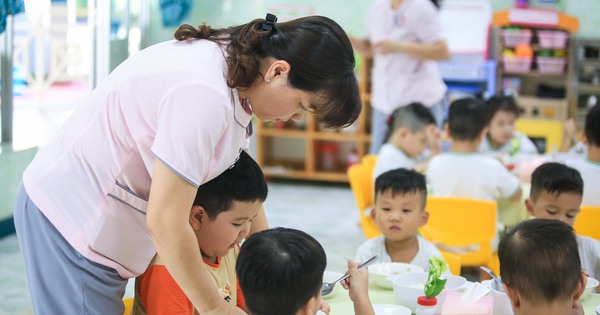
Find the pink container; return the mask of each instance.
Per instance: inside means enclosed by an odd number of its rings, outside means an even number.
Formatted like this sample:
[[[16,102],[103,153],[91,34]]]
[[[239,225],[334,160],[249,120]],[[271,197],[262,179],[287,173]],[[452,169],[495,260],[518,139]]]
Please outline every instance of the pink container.
[[[549,31],[537,30],[537,34],[540,46],[543,48],[547,48],[564,49],[567,43],[568,35],[566,32],[556,31]]]
[[[503,61],[504,71],[508,73],[526,73],[530,71],[531,67],[531,63],[532,59],[531,58],[527,58],[511,56],[504,56]]]
[[[560,74],[564,73],[565,63],[566,63],[564,58],[556,57],[536,57],[537,67],[539,73],[548,74]]]
[[[526,29],[524,30],[520,30],[504,29],[500,31],[503,39],[503,43],[505,47],[514,47],[520,44],[530,44],[531,40],[532,34],[531,30]]]

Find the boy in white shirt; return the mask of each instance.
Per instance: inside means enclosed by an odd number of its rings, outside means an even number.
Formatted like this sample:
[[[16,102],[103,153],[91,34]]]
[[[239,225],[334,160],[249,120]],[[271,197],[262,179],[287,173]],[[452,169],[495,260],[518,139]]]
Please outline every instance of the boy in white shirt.
[[[499,257],[503,286],[510,300],[515,315],[584,315],[583,305],[578,301],[586,286],[586,279],[581,270],[581,265],[577,249],[577,242],[571,226],[555,220],[539,219],[534,219],[521,222],[506,233],[499,245]]]
[[[486,132],[486,123],[483,105],[480,101],[470,98],[464,98],[452,103],[449,110],[448,132],[452,140],[451,152],[438,155],[432,158],[426,172],[431,189],[432,196],[451,197],[459,197],[495,201],[499,199],[508,198],[519,201],[521,197],[521,190],[518,178],[512,174],[497,160],[491,157],[478,153],[478,148]]]
[[[428,222],[429,213],[425,210],[427,194],[425,177],[414,170],[409,170],[400,168],[383,173],[375,181],[375,205],[370,214],[383,235],[366,241],[357,249],[357,261],[364,261],[374,255],[379,255],[379,262],[401,262],[417,265],[427,270],[429,266],[429,258],[433,256],[441,256],[439,250],[432,244],[417,234],[418,228],[424,226]]]
[[[560,220],[573,227],[576,218],[579,212],[584,188],[584,183],[578,171],[565,165],[557,163],[547,163],[538,167],[532,174],[531,192],[529,198],[525,202],[529,214],[536,218],[553,219]],[[577,240],[582,269],[592,277],[598,279],[600,276],[600,242],[592,238],[584,236],[577,236]]]
[[[414,169],[421,173],[425,171],[428,160],[421,162],[417,162],[417,157],[422,155],[428,143],[430,147],[430,154],[428,159],[433,156],[439,154],[441,145],[440,138],[440,133],[436,126],[435,118],[429,109],[420,103],[412,103],[395,111],[392,115],[388,117],[388,130],[387,141],[381,148],[377,156],[377,160],[373,174],[374,180],[383,173],[390,170],[399,168]]]
[[[586,117],[585,130],[583,142],[587,144],[587,159],[575,159],[566,161],[567,165],[579,171],[583,179],[584,185],[582,204],[587,205],[600,206],[600,147],[600,106],[594,106],[588,113]]]

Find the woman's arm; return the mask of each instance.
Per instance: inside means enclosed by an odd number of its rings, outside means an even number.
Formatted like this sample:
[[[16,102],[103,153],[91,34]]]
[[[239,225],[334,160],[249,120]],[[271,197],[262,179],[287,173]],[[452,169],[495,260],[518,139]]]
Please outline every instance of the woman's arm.
[[[225,302],[219,295],[212,279],[206,270],[202,261],[198,244],[194,233],[189,224],[188,217],[197,189],[192,185],[177,175],[169,168],[157,159],[155,158],[153,176],[147,213],[147,224],[158,253],[171,275],[198,311],[202,314],[234,314],[238,315],[245,314],[242,310]]]
[[[350,36],[349,37],[349,38],[354,50],[355,50],[361,54],[366,57],[372,56],[373,52],[372,47],[368,39],[364,38],[358,38]]]
[[[373,49],[374,53],[390,54],[391,53],[404,53],[418,58],[432,60],[444,60],[449,58],[449,52],[445,40],[441,40],[430,44],[420,43],[405,41],[384,40],[374,44]]]

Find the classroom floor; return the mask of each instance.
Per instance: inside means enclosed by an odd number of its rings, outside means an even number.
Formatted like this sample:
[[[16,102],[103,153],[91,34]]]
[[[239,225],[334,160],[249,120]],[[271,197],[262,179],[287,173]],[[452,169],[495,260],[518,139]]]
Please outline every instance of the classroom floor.
[[[358,214],[351,191],[346,185],[334,184],[322,184],[281,181],[271,181],[269,185],[269,193],[265,206],[269,223],[273,227],[279,226],[300,229],[314,236],[324,246],[328,260],[328,270],[343,272],[346,267],[345,257],[353,257],[356,249],[365,239],[358,224]],[[13,235],[0,239],[0,315],[14,315],[33,314],[28,292],[23,263],[20,253],[16,236]],[[128,286],[126,296],[132,296],[131,286]]]

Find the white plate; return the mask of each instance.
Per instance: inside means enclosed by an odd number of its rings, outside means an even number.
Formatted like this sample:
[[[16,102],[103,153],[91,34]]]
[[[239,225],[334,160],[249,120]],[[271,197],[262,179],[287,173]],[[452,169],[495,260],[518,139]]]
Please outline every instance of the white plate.
[[[373,307],[376,315],[411,315],[411,311],[410,309],[403,306],[391,304],[374,304]]]

